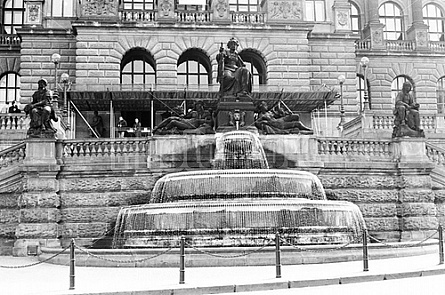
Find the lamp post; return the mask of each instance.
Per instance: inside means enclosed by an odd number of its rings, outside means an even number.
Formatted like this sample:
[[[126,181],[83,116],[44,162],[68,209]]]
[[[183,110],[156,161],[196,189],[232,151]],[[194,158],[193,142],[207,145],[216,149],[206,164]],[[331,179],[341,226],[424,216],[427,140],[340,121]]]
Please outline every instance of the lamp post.
[[[66,114],[67,114],[68,110],[67,93],[67,89],[69,84],[69,74],[65,73],[62,73],[60,79],[63,84],[64,97],[63,104],[63,113]]]
[[[345,122],[345,114],[343,96],[343,85],[345,81],[345,76],[343,75],[339,75],[338,78],[337,78],[340,85],[340,122],[338,126],[338,127],[342,128]]]
[[[360,63],[363,68],[364,80],[364,104],[362,108],[362,102],[360,102],[360,110],[361,114],[364,110],[369,110],[368,96],[367,77],[367,67],[369,63],[369,58],[365,57],[362,57]]]
[[[57,69],[61,56],[57,53],[53,53],[51,57],[51,61],[54,63],[55,69],[55,73],[54,78],[55,76],[54,83],[54,92],[57,92]]]

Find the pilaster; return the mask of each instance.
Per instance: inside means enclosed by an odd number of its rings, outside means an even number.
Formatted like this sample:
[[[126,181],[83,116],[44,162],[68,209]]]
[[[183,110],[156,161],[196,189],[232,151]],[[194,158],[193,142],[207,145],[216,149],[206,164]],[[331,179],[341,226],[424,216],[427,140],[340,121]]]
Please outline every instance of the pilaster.
[[[345,32],[351,31],[350,10],[350,5],[347,1],[341,0],[336,0],[333,6],[333,11],[335,23],[335,32]]]

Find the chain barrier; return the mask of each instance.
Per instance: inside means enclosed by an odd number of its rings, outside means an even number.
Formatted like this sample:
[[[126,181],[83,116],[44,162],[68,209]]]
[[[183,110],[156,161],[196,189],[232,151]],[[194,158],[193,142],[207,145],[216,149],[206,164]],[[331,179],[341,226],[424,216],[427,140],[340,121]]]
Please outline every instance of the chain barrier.
[[[207,255],[216,257],[221,258],[236,258],[243,257],[259,252],[270,245],[275,241],[271,239],[266,243],[268,244],[264,245],[257,249],[246,253],[235,255],[223,255],[212,253],[209,251],[202,250],[197,248],[191,244],[187,243],[185,244],[189,247],[202,254],[206,254]]]
[[[351,242],[341,245],[338,247],[331,249],[327,249],[324,251],[317,250],[311,249],[305,249],[292,244],[285,239],[280,237],[280,239],[284,245],[287,245],[292,247],[300,251],[305,252],[330,252],[339,250],[344,248],[350,245],[351,243]]]
[[[385,246],[389,248],[407,248],[416,247],[421,245],[438,233],[438,230],[435,230],[432,234],[423,240],[418,242],[414,244],[402,245],[392,245],[384,242],[370,235],[368,235],[370,239]]]
[[[48,258],[44,260],[29,264],[25,265],[17,266],[6,266],[0,265],[0,268],[14,269],[30,267],[35,266],[40,264],[45,263],[50,260],[60,255],[66,251],[71,246],[67,246],[67,247],[63,249],[59,252]]]
[[[121,260],[113,259],[102,256],[97,255],[90,252],[85,249],[75,245],[75,248],[88,255],[97,259],[98,259],[110,262],[119,263],[124,263],[122,264],[129,263],[139,263],[147,261],[156,258],[169,252],[173,249],[171,248],[170,248],[158,254],[148,257],[140,259],[125,260]]]

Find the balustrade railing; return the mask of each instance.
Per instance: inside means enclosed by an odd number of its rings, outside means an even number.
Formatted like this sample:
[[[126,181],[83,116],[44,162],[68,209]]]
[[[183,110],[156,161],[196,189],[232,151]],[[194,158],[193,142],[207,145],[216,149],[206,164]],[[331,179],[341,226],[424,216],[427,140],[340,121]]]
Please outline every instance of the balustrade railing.
[[[13,34],[0,34],[0,47],[6,47],[13,46],[11,47],[20,46],[21,42],[21,38],[17,35]]]
[[[329,138],[323,139],[317,139],[318,145],[318,154],[322,155],[333,156],[360,156],[371,157],[374,159],[378,158],[382,158],[387,159],[392,157],[393,153],[391,145],[391,140],[384,140],[354,139],[340,139],[336,138],[328,139]]]
[[[356,51],[357,50],[370,50],[371,48],[371,41],[368,39],[364,39],[366,40],[359,40],[355,42]]]
[[[386,42],[386,46],[388,51],[414,51],[415,49],[415,42],[412,40],[387,40]]]
[[[28,127],[25,121],[26,117],[27,116],[23,113],[8,113],[4,114],[0,114],[0,130],[5,130],[9,129],[18,130],[24,130],[28,128]]]
[[[233,23],[237,23],[256,24],[260,24],[264,23],[264,13],[259,13],[239,12],[231,12],[231,19]]]
[[[437,165],[441,166],[445,166],[445,149],[442,148],[431,144],[430,143],[426,143],[426,154],[429,159],[434,163]]]
[[[120,11],[120,18],[122,21],[131,22],[155,22],[156,20],[156,14],[157,12],[153,10],[124,10]]]
[[[0,151],[0,169],[3,168],[10,166],[16,163],[20,163],[24,160],[26,153],[25,155],[26,149],[26,145],[25,143],[21,143],[14,146],[8,148],[4,150]]]
[[[430,41],[429,46],[431,51],[436,52],[445,52],[445,42],[441,41]]]
[[[203,12],[197,11],[177,11],[175,12],[176,20],[177,22],[182,23],[205,23],[213,21],[211,17],[212,15],[210,11],[201,11]]]
[[[376,129],[393,129],[394,123],[394,116],[389,114],[374,114],[373,117],[373,128]],[[436,127],[436,116],[434,115],[426,115],[420,117],[420,124],[422,129],[427,130],[434,130]]]
[[[110,156],[119,156],[141,154],[146,154],[149,149],[148,144],[150,140],[144,139],[101,139],[97,140],[65,140],[62,144],[62,154],[63,158],[97,157]]]

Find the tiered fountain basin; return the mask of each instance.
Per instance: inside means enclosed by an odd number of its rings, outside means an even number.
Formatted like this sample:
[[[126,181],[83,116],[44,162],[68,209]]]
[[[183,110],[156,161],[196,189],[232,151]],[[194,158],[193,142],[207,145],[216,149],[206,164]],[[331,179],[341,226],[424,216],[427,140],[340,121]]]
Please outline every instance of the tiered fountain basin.
[[[327,201],[322,185],[316,176],[307,172],[291,170],[261,169],[229,169],[174,173],[166,175],[157,182],[153,190],[151,199],[149,204],[122,208],[117,221],[114,244],[118,248],[158,247],[162,248],[179,246],[180,238],[184,237],[188,243],[198,247],[238,247],[267,245],[277,232],[290,243],[297,245],[322,245],[360,242],[365,224],[359,208],[350,202]]]

